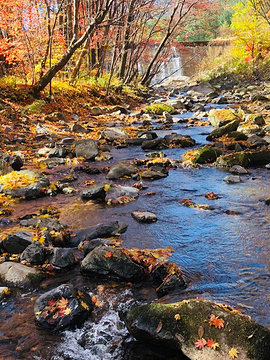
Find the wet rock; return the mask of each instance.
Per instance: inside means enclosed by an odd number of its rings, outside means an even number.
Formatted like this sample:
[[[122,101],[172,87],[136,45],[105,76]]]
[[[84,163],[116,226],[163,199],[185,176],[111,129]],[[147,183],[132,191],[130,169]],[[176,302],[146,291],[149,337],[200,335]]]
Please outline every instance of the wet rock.
[[[22,176],[29,180],[29,184],[23,184],[19,187],[9,187],[9,184],[5,184],[5,177],[2,178],[0,185],[0,193],[5,193],[3,194],[9,195],[14,198],[20,198],[31,199],[39,197],[44,195],[44,189],[49,186],[50,183],[48,178],[40,173],[28,170],[22,170],[19,172],[14,172],[14,177],[18,176]],[[8,173],[7,176],[11,176]]]
[[[128,312],[125,318],[125,322],[130,333],[139,341],[162,345],[174,349],[181,350],[190,360],[223,360],[228,358],[229,351],[233,348],[237,349],[239,359],[246,360],[250,359],[263,360],[267,360],[269,355],[268,351],[270,346],[270,330],[256,323],[251,321],[249,317],[243,315],[224,305],[218,305],[210,301],[194,300],[184,300],[184,301],[172,304],[162,304],[154,303],[135,307]],[[220,345],[216,351],[203,345],[200,351],[195,345],[196,341],[202,337],[207,340],[212,339]],[[218,328],[211,326],[210,316],[223,320],[224,327]],[[202,335],[197,335],[200,328]]]
[[[245,116],[245,122],[248,123],[249,123],[261,126],[264,125],[265,125],[265,121],[263,115],[259,114],[249,114]]]
[[[262,151],[257,151],[243,152],[245,151],[220,156],[216,161],[216,166],[221,167],[231,167],[234,165],[239,165],[245,167],[255,166],[268,164],[270,160],[270,150],[260,150]]]
[[[1,300],[6,297],[10,294],[10,291],[8,287],[0,287],[0,300]]]
[[[228,170],[232,173],[235,174],[243,175],[251,173],[243,167],[239,165],[235,165],[233,166]]]
[[[237,141],[243,141],[247,140],[248,136],[247,138],[247,135],[246,135],[241,132],[237,131],[233,131],[231,132],[230,132],[227,134],[228,138],[234,138],[236,142]]]
[[[85,140],[76,141],[75,144],[75,149],[76,157],[83,157],[87,160],[92,160],[98,155],[99,151],[98,146],[98,142],[94,140],[90,139],[83,139]]]
[[[199,151],[194,160],[195,163],[202,164],[214,162],[222,153],[221,150],[215,147],[208,147],[206,146],[199,150]]]
[[[66,121],[67,119],[65,115],[63,113],[59,112],[55,112],[45,116],[45,120],[54,122],[59,121]]]
[[[180,99],[174,99],[167,102],[167,103],[173,107],[174,109],[179,110],[184,110],[185,108],[185,106],[182,100]]]
[[[102,245],[105,246],[112,246],[113,244],[112,242],[106,239],[102,238],[98,238],[86,242],[85,244],[84,242],[83,251],[85,257],[89,252],[93,250],[97,247]]]
[[[210,122],[212,126],[216,127],[220,127],[225,125],[230,122],[234,120],[239,120],[239,117],[236,115],[234,110],[232,109],[212,109],[209,111],[209,115],[208,117]]]
[[[84,273],[101,275],[103,276],[109,275],[116,276],[123,279],[130,280],[141,280],[144,276],[144,272],[142,267],[131,260],[131,258],[122,252],[121,249],[111,247],[103,246],[99,246],[89,253],[83,260],[81,266],[81,271]]]
[[[247,140],[247,144],[251,147],[258,147],[266,145],[267,147],[268,143],[268,142],[262,138],[254,134],[254,135],[249,136]]]
[[[214,104],[228,104],[228,99],[226,97],[220,96],[218,97],[213,99],[212,102]]]
[[[163,113],[164,123],[173,123],[173,119],[172,115],[165,111]]]
[[[132,164],[127,162],[121,162],[116,164],[110,169],[110,170],[106,177],[107,179],[112,180],[118,179],[123,177],[126,176],[130,176],[137,172],[136,166]]]
[[[66,137],[62,139],[61,138],[60,144],[67,145],[72,145],[74,142],[75,141],[73,137]]]
[[[229,184],[237,183],[241,182],[241,180],[240,176],[236,175],[229,175],[227,176],[222,180]]]
[[[110,237],[116,234],[125,232],[127,228],[127,225],[122,222],[115,221],[111,221],[113,222],[102,223],[85,228],[80,230],[74,231],[75,236],[70,237],[70,246],[73,247],[77,247],[81,242],[94,239],[97,238],[103,238]]]
[[[44,273],[38,270],[18,263],[10,262],[5,262],[0,265],[0,277],[5,284],[16,287],[23,288],[27,288],[33,285],[37,285],[44,277]]]
[[[19,254],[23,252],[27,247],[33,243],[32,239],[33,235],[31,233],[24,231],[20,231],[13,234],[8,235],[1,243],[1,247],[3,247],[6,252],[14,254]]]
[[[138,189],[128,186],[113,185],[107,190],[105,200],[107,202],[121,202],[121,198],[125,197],[127,198],[134,199],[138,197],[139,196]]]
[[[52,249],[52,253],[50,257],[49,258],[49,262],[54,266],[59,268],[66,269],[73,267],[75,262],[74,260],[73,249],[69,248],[59,248],[55,247]]]
[[[81,193],[81,198],[87,200],[99,200],[104,201],[106,196],[105,185],[104,183],[101,184],[92,186],[88,189],[84,190],[82,194]]]
[[[52,149],[48,147],[44,147],[38,150],[38,154],[40,157],[44,157],[48,155],[48,153],[50,153]]]
[[[236,131],[240,122],[240,120],[234,120],[232,121],[227,123],[226,125],[218,127],[218,128],[213,130],[206,139],[209,140],[211,140],[215,138],[218,138],[233,131]]]
[[[12,170],[11,166],[8,165],[5,159],[0,159],[0,176],[5,175],[11,172],[12,172],[13,168]]]
[[[74,123],[71,128],[71,131],[77,133],[83,133],[85,134],[89,132],[85,127],[78,123]]]
[[[186,148],[184,147],[191,147],[195,145],[195,140],[188,136],[184,136],[180,134],[172,134],[164,136],[164,140],[171,146],[178,147]]]
[[[162,138],[158,138],[160,139],[148,140],[144,141],[141,146],[143,150],[154,150],[158,149],[158,150],[162,149],[167,148],[167,146],[166,141]]]
[[[101,133],[101,137],[110,142],[112,142],[118,140],[123,140],[127,138],[127,134],[121,130],[120,129],[112,128],[106,128],[108,129],[104,129]]]
[[[253,102],[260,101],[268,101],[266,102],[270,101],[270,99],[264,95],[262,94],[255,94],[251,97],[251,101]]]
[[[143,223],[150,223],[155,222],[157,221],[157,217],[154,213],[147,211],[135,211],[131,213],[132,217],[137,221]]]
[[[65,146],[61,146],[61,145],[59,146],[54,146],[56,147],[50,150],[50,152],[46,155],[50,158],[65,158],[67,154],[67,150],[66,150]]]
[[[22,253],[20,259],[21,261],[25,260],[26,261],[32,265],[41,265],[43,264],[45,260],[46,254],[47,253],[44,247],[38,242],[34,242],[28,246],[27,247]]]
[[[258,135],[263,132],[263,131],[259,125],[247,123],[242,123],[238,126],[237,131],[244,133],[245,135],[249,135],[256,134]]]
[[[64,284],[42,295],[36,300],[34,308],[36,320],[42,326],[48,329],[61,330],[68,327],[80,326],[87,318],[90,314],[93,308],[90,296],[85,292],[75,289],[73,286]]]
[[[158,137],[156,133],[157,132],[151,131],[139,131],[137,134],[137,135],[140,139],[147,140],[153,140],[157,138]]]
[[[168,173],[165,173],[161,171],[149,170],[145,171],[141,174],[142,179],[149,180],[156,180],[164,178],[168,176]]]

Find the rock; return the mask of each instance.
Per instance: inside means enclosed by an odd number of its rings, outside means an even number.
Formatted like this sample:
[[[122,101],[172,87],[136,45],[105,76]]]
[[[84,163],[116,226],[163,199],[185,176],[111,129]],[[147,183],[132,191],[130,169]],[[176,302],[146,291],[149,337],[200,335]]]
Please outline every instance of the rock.
[[[227,176],[222,180],[229,184],[237,183],[241,182],[241,180],[240,176],[236,175],[229,175]]]
[[[233,131],[236,131],[240,122],[239,120],[234,120],[232,121],[227,123],[226,125],[218,127],[218,128],[213,130],[206,139],[209,140],[211,140],[215,138],[218,138]]]
[[[94,239],[97,238],[104,238],[113,236],[118,233],[122,233],[126,231],[127,227],[127,225],[122,222],[115,221],[111,221],[113,222],[102,223],[85,228],[80,230],[74,231],[75,235],[75,236],[71,237],[70,240],[70,246],[73,247],[77,247],[81,242]]]
[[[76,141],[75,144],[75,149],[76,157],[85,157],[86,160],[92,160],[99,154],[98,143],[97,141],[90,139],[83,139],[85,140]]]
[[[168,176],[168,173],[165,173],[160,171],[150,170],[146,170],[148,171],[144,171],[141,175],[142,179],[149,180],[156,180],[164,178]]]
[[[11,172],[12,172],[13,168],[12,170],[11,166],[8,165],[5,159],[0,159],[0,176],[5,175]]]
[[[101,245],[106,246],[112,246],[113,244],[112,242],[106,239],[98,238],[86,242],[85,244],[84,242],[83,251],[85,257],[89,252],[93,250],[97,247]]]
[[[45,120],[54,122],[55,121],[66,121],[67,119],[65,115],[63,113],[59,112],[55,112],[45,116]]]
[[[47,135],[51,133],[49,128],[44,125],[38,123],[36,127],[36,133],[38,134]]]
[[[262,94],[256,94],[252,96],[251,99],[252,102],[261,101],[270,101],[270,99]]]
[[[259,134],[263,132],[263,131],[259,126],[255,124],[246,123],[242,123],[238,126],[237,131],[244,133],[246,135]]]
[[[200,149],[194,160],[195,163],[202,164],[214,162],[222,153],[221,150],[215,147],[207,147],[207,146]]]
[[[77,123],[74,123],[71,128],[71,131],[77,133],[83,133],[85,134],[89,132],[85,127]]]
[[[244,134],[241,132],[237,131],[233,131],[231,132],[230,132],[227,134],[228,138],[234,138],[236,142],[237,141],[243,141],[247,140],[248,137]]]
[[[158,149],[158,150],[162,149],[167,148],[167,146],[166,142],[163,138],[159,138],[157,139],[144,141],[141,146],[143,150],[153,150]]]
[[[218,97],[213,99],[212,102],[214,104],[228,104],[228,99],[226,97],[220,96]]]
[[[13,170],[18,171],[23,167],[23,161],[20,156],[16,155],[12,156],[9,156],[8,158],[8,162],[10,166],[11,166]]]
[[[98,106],[93,106],[89,111],[89,115],[98,116],[104,114],[105,114],[105,109]]]
[[[0,187],[0,193],[4,193],[5,195],[9,195],[14,198],[18,198],[33,199],[44,195],[44,189],[48,187],[50,183],[48,178],[40,173],[28,170],[22,170],[18,172],[17,171],[7,174],[1,178]],[[21,186],[19,186],[20,182],[20,178],[24,178]],[[13,180],[13,185],[10,185],[8,179]],[[16,182],[16,178],[18,178],[17,183]]]
[[[67,154],[67,150],[66,150],[65,146],[61,145],[59,146],[55,146],[55,148],[51,149],[51,151],[46,155],[50,158],[65,158]]]
[[[60,248],[54,247],[52,251],[52,255],[49,258],[49,262],[54,266],[60,268],[65,269],[73,267],[75,262],[74,259],[73,250],[70,248]]]
[[[250,320],[249,317],[240,314],[225,305],[218,305],[210,301],[196,300],[184,300],[184,301],[172,304],[164,304],[154,303],[146,305],[137,306],[130,310],[125,317],[125,322],[129,331],[136,339],[140,341],[159,345],[182,351],[190,360],[223,360],[229,358],[228,353],[233,348],[237,349],[239,359],[244,360],[252,359],[261,360],[267,360],[269,356],[270,340],[270,330]],[[200,351],[194,344],[202,337],[207,340],[212,339],[220,345],[216,351],[204,345]],[[210,320],[211,316],[223,321],[224,327],[218,328],[210,325]],[[202,334],[198,336],[198,330]]]
[[[243,175],[251,173],[248,171],[243,167],[239,165],[236,165],[232,166],[229,170],[230,172],[234,174],[238,174]]]
[[[46,255],[46,251],[44,247],[38,242],[33,242],[33,243],[26,247],[24,251],[22,253],[20,259],[21,261],[25,260],[26,261],[32,265],[41,265],[44,263]]]
[[[245,116],[245,122],[248,123],[249,123],[261,126],[264,125],[265,125],[265,123],[263,115],[259,114],[249,114]]]
[[[127,134],[121,130],[120,129],[112,128],[106,128],[108,129],[104,129],[101,133],[101,137],[108,141],[112,142],[118,140],[123,140],[127,138]]]
[[[185,108],[185,106],[181,99],[172,99],[174,100],[170,100],[166,103],[168,104],[174,108],[174,109],[179,110],[184,110]]]
[[[52,149],[48,147],[44,147],[38,150],[38,154],[40,157],[44,157],[48,155],[48,152],[49,154],[52,150]]]
[[[75,141],[73,137],[66,137],[62,139],[61,138],[60,144],[67,145],[72,145],[74,142]]]
[[[23,252],[27,247],[33,243],[32,239],[33,235],[31,233],[24,231],[20,231],[13,234],[8,235],[2,242],[2,247],[4,247],[5,251],[12,254],[19,254]]]
[[[172,133],[174,134],[166,135],[164,138],[164,139],[170,146],[186,148],[184,147],[191,147],[195,145],[195,140],[188,136],[184,136],[180,134],[178,134]]]
[[[8,287],[0,287],[0,300],[1,300],[6,297],[10,294],[10,291]]]
[[[64,284],[54,289],[49,291],[42,295],[36,300],[34,308],[36,320],[39,324],[48,329],[61,330],[68,327],[80,326],[90,314],[93,308],[90,296],[86,293],[80,290],[76,290],[73,286]]]
[[[125,197],[127,198],[134,199],[138,197],[139,196],[139,192],[136,188],[128,186],[113,185],[107,190],[105,200],[107,203],[110,202],[117,202],[121,203],[121,198]]]
[[[157,132],[151,131],[138,131],[137,135],[140,139],[147,140],[153,140],[157,138],[158,137],[156,133]]]
[[[105,201],[106,192],[105,189],[105,184],[103,183],[101,184],[100,184],[92,186],[88,189],[84,190],[82,194],[81,193],[81,198],[87,200],[98,200]]]
[[[26,266],[21,264],[8,261],[0,264],[0,277],[4,283],[8,284],[6,285],[22,288],[27,288],[33,285],[37,285],[45,276],[42,272],[36,269],[32,268]]]
[[[201,95],[205,96],[206,95],[210,95],[215,89],[208,83],[203,83],[205,84],[193,85],[188,87],[188,90],[198,94]]]
[[[157,103],[153,103],[146,108],[145,111],[146,113],[158,115],[162,115],[164,111],[169,113],[170,114],[175,114],[177,113],[176,109],[172,106],[171,105],[159,102],[155,102]]]
[[[251,147],[258,147],[266,145],[267,147],[268,143],[268,142],[262,138],[254,134],[254,135],[249,136],[247,140],[247,144]]]
[[[245,151],[240,152],[236,152],[232,154],[223,155],[217,158],[216,162],[216,166],[221,167],[231,167],[234,165],[239,165],[244,167],[248,167],[268,164],[270,161],[270,150],[262,150],[258,151],[254,151],[244,152]]]
[[[163,122],[168,123],[173,123],[173,119],[172,115],[165,111],[164,110],[163,115],[165,121]]]
[[[139,265],[132,261],[130,257],[122,252],[121,249],[105,246],[99,246],[89,253],[87,255],[83,260],[81,266],[81,270],[83,273],[94,274],[103,275],[101,276],[112,275],[127,280],[140,280],[144,278],[144,273],[143,268]]]
[[[126,176],[130,176],[134,174],[137,170],[135,166],[135,165],[132,164],[127,162],[122,162],[115,164],[110,170],[106,177],[107,179],[112,180],[118,179],[123,177]]]
[[[131,213],[132,216],[136,221],[144,223],[150,223],[155,222],[157,221],[157,217],[154,213],[147,211],[135,211]]]
[[[236,115],[234,110],[232,109],[210,109],[208,117],[210,122],[212,126],[216,127],[220,127],[225,125],[230,122],[234,120],[239,120],[239,117]]]

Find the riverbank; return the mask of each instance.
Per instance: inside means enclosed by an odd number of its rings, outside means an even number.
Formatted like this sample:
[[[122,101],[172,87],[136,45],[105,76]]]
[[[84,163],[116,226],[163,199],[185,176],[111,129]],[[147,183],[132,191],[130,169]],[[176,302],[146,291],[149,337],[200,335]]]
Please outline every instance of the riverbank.
[[[14,242],[6,240],[8,234],[24,230],[30,234],[26,240],[40,243],[33,253],[26,255],[21,266],[28,267],[31,256],[42,253],[43,246],[66,250],[65,256],[41,257],[40,264],[29,266],[46,275],[40,286],[29,291],[17,290],[9,283],[12,294],[3,301],[1,312],[5,333],[3,344],[8,358],[35,356],[41,359],[82,358],[89,356],[99,359],[98,350],[102,359],[126,358],[124,348],[130,359],[136,358],[136,350],[129,345],[127,330],[118,317],[118,311],[137,302],[149,302],[157,298],[157,285],[153,283],[139,284],[132,278],[119,281],[119,273],[114,269],[114,280],[108,279],[103,267],[103,279],[97,276],[100,270],[91,268],[94,278],[79,272],[80,261],[92,252],[76,246],[83,240],[92,246],[101,244],[106,247],[103,260],[119,259],[120,255],[112,250],[122,245],[127,249],[137,246],[140,250],[133,250],[132,261],[148,259],[147,268],[152,270],[159,259],[167,258],[170,249],[147,253],[141,253],[142,249],[171,247],[175,252],[171,258],[184,272],[185,290],[181,284],[171,287],[161,302],[171,302],[198,296],[221,302],[228,302],[244,310],[262,324],[268,326],[268,306],[265,298],[268,256],[265,249],[268,233],[266,204],[269,174],[263,164],[246,175],[236,174],[242,179],[231,186],[222,180],[228,175],[212,166],[216,158],[208,158],[196,164],[192,151],[196,139],[195,149],[206,147],[219,149],[222,156],[243,152],[265,151],[269,146],[264,143],[248,144],[248,134],[245,139],[228,138],[226,133],[206,141],[212,130],[208,121],[209,111],[230,107],[234,110],[242,107],[236,120],[249,125],[248,129],[256,130],[260,139],[267,141],[269,86],[262,89],[261,85],[248,88],[238,87],[224,90],[205,85],[201,87],[162,88],[162,93],[149,93],[149,102],[170,103],[171,108],[162,106],[158,116],[142,108],[134,112],[122,103],[108,106],[76,103],[75,112],[71,105],[72,97],[66,98],[65,108],[54,102],[54,108],[46,106],[37,113],[23,115],[5,99],[1,133],[2,149],[6,149],[10,157],[3,156],[2,170],[8,172],[25,168],[40,173],[50,181],[40,188],[36,187],[33,195],[32,183],[20,183],[30,178],[19,178],[17,183],[8,182],[3,191],[11,188],[13,197],[18,188],[30,186],[27,191],[30,200],[15,201],[5,198],[2,203],[2,263],[18,262],[18,255],[12,256],[5,247]],[[34,320],[34,304],[39,295],[67,282],[90,294],[95,305],[93,313],[82,329],[66,332],[55,338],[50,332],[39,327]],[[264,123],[254,124],[254,117],[244,120],[251,111],[263,116]],[[134,217],[142,215],[150,223],[138,222]],[[189,156],[183,163],[182,155],[190,149]],[[95,225],[109,223],[111,227],[105,229]],[[98,335],[93,343],[90,337],[96,330]],[[99,238],[99,242],[94,245],[94,238]],[[107,339],[103,332],[112,334]],[[250,266],[250,256],[255,261]],[[64,344],[59,347],[60,337]],[[48,345],[53,346],[48,354]],[[168,102],[168,96],[175,98]],[[251,102],[250,109],[245,108]]]

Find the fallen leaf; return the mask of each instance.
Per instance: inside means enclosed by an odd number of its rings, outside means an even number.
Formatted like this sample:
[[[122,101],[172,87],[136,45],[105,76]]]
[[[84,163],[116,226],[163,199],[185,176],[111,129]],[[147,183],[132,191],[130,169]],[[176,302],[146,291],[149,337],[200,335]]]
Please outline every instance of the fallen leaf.
[[[199,338],[202,338],[204,334],[204,328],[201,326],[199,326],[198,331]]]
[[[181,318],[179,314],[175,314],[174,316],[175,320],[180,320]]]
[[[175,333],[175,337],[182,343],[186,342],[185,341],[185,338],[180,334],[179,333]]]
[[[216,342],[212,339],[208,339],[206,345],[207,347],[212,348],[212,347]]]
[[[212,345],[212,349],[215,350],[220,347],[220,344],[217,342],[216,342]]]
[[[220,317],[217,317],[213,314],[211,314],[209,321],[209,325],[219,329],[224,328],[224,320],[219,318]]]
[[[161,331],[163,324],[162,325],[162,320],[160,320],[158,325],[155,331],[157,332],[155,333],[159,333]]]
[[[58,299],[58,302],[57,307],[60,309],[64,309],[62,310],[66,309],[66,308],[68,304],[69,300],[62,297],[59,301]]]
[[[66,316],[70,314],[72,311],[72,309],[68,307],[68,309],[67,307],[64,311],[64,315],[66,315]]]
[[[196,347],[200,350],[205,346],[207,342],[206,341],[204,338],[200,338],[202,339],[198,339],[195,344]]]
[[[105,258],[111,258],[112,254],[111,252],[107,251],[105,254]]]
[[[89,311],[89,306],[83,301],[80,302],[80,303],[83,308]],[[97,302],[96,301],[96,303],[97,303]]]
[[[237,349],[233,347],[232,347],[230,351],[229,352],[229,357],[231,357],[233,359],[238,357],[238,353],[239,353]]]

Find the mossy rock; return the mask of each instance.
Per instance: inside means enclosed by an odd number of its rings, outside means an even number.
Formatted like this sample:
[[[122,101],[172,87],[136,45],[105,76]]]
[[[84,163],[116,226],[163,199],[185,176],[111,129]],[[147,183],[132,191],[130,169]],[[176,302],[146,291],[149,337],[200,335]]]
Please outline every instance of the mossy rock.
[[[220,127],[225,125],[230,122],[234,120],[240,120],[238,115],[234,112],[236,111],[232,109],[212,109],[209,111],[209,115],[208,118],[212,126],[216,127]]]
[[[246,152],[236,152],[232,154],[222,155],[224,156],[219,156],[216,161],[216,166],[221,167],[231,167],[235,165],[239,165],[244,167],[257,166],[267,164],[270,162],[270,150],[260,150],[262,151]]]
[[[229,138],[233,138],[237,141],[243,141],[247,140],[248,137],[243,133],[238,131],[232,131],[228,133],[227,136]]]
[[[145,109],[145,111],[146,113],[158,115],[162,115],[164,111],[170,114],[177,114],[177,113],[176,109],[172,106],[167,104],[161,103],[154,103],[150,105]]]
[[[200,164],[210,163],[214,162],[217,158],[219,156],[222,154],[221,150],[217,148],[213,147],[204,147],[198,151],[198,153],[195,157],[194,162]]]
[[[189,300],[171,304],[162,304],[156,303],[138,306],[130,310],[126,316],[125,321],[128,329],[135,338],[143,342],[157,344],[171,348],[181,350],[190,360],[220,360],[229,359],[229,351],[234,347],[238,353],[238,360],[256,359],[257,360],[266,360],[269,358],[270,338],[270,330],[250,320],[250,318],[227,306],[213,303],[214,302],[199,300]],[[207,341],[211,339],[218,344],[215,351],[212,347],[204,345],[202,349],[198,349],[195,344],[201,337]],[[217,324],[221,324],[219,329],[209,319],[218,319]]]

